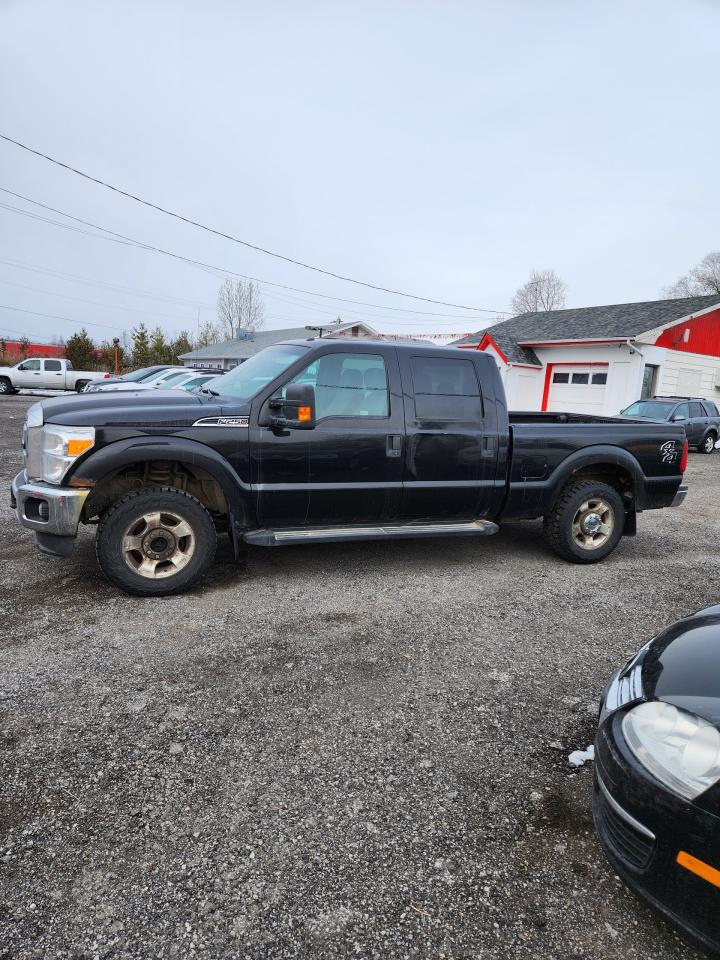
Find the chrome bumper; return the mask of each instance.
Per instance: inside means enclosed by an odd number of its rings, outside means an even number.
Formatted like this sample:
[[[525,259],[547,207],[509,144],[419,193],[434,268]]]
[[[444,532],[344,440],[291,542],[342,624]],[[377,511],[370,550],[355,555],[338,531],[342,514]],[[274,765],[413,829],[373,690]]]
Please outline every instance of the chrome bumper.
[[[684,501],[687,495],[688,491],[688,486],[685,484],[681,484],[677,491],[677,492],[671,506],[674,507],[680,506]]]
[[[11,482],[11,504],[20,523],[24,526],[40,534],[64,537],[76,537],[81,512],[90,490],[86,489],[76,489],[57,487],[48,484],[28,482],[25,471],[21,471]]]

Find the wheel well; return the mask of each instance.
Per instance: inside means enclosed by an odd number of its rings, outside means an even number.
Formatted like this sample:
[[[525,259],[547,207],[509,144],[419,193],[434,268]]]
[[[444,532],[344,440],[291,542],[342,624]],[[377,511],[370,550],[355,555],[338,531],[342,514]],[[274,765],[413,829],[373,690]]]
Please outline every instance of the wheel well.
[[[211,473],[196,465],[177,461],[161,460],[151,460],[128,465],[108,474],[96,483],[86,501],[82,518],[87,521],[102,514],[110,505],[134,490],[147,486],[162,486],[171,487],[191,494],[213,514],[227,515],[229,511],[228,504],[220,483]]]
[[[595,479],[614,487],[623,499],[627,507],[631,507],[635,497],[634,479],[629,471],[616,464],[605,463],[586,465],[574,472],[568,479],[566,484],[578,479]]]

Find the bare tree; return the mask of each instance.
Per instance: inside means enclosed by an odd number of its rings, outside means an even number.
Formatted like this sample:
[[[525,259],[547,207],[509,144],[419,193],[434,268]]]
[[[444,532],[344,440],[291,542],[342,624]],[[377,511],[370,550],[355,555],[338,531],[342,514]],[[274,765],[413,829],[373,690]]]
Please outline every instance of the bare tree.
[[[687,275],[682,276],[673,284],[662,291],[667,298],[678,298],[716,294],[720,294],[720,251],[714,251],[707,254],[700,263],[691,269]]]
[[[197,348],[201,348],[213,345],[222,340],[223,332],[220,326],[209,321],[205,321],[198,331],[195,346]]]
[[[555,310],[564,307],[566,299],[567,286],[554,270],[545,270],[541,271],[533,270],[529,280],[516,291],[511,304],[513,312],[517,314]]]
[[[222,326],[231,338],[236,336],[239,330],[254,330],[262,327],[264,320],[264,306],[257,283],[250,281],[233,280],[227,279],[220,289],[217,303],[218,317]]]

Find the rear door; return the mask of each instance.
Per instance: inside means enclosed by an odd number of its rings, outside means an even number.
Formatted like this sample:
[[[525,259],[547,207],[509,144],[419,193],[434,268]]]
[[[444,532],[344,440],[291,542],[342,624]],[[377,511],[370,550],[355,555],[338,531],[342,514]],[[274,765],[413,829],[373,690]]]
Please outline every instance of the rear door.
[[[43,368],[41,382],[44,387],[51,389],[59,389],[61,390],[65,388],[65,378],[61,360],[55,359],[46,359],[42,361]]]
[[[498,452],[496,430],[486,422],[482,393],[475,364],[472,360],[427,350],[403,350],[399,352],[405,399],[406,441],[401,517],[406,521],[469,520],[487,515],[492,504]]]
[[[708,423],[708,418],[704,408],[700,402],[692,401],[689,405],[690,417],[687,431],[689,443],[699,445],[703,440]]]

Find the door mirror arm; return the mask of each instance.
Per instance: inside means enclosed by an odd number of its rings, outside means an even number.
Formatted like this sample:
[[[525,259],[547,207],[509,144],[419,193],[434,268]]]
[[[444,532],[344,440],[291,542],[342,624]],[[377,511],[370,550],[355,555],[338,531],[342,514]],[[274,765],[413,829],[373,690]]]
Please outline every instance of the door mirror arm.
[[[270,417],[270,428],[286,430],[291,429],[309,430],[315,428],[315,395],[314,386],[307,384],[291,384],[285,388],[285,397],[275,397],[271,398],[268,405],[271,410],[283,410],[283,415]]]

